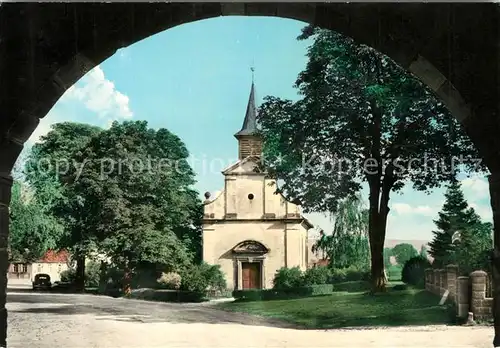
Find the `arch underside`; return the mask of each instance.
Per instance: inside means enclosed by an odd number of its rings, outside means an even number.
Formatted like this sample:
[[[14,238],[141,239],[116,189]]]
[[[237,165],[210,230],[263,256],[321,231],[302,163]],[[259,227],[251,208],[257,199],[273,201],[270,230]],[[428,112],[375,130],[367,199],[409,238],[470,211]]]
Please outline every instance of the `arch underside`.
[[[477,145],[485,151],[489,147],[484,145],[486,133],[485,129],[498,128],[497,123],[485,120],[484,113],[496,114],[497,103],[490,97],[485,100],[485,89],[490,88],[490,95],[496,91],[496,80],[490,69],[497,66],[496,36],[491,33],[497,32],[498,7],[493,4],[385,4],[261,3],[223,3],[89,4],[27,4],[13,3],[0,7],[0,49],[4,63],[0,68],[3,82],[0,87],[1,129],[7,129],[7,138],[21,146],[36,128],[39,119],[45,116],[62,94],[87,72],[122,48],[168,28],[198,20],[228,15],[273,16],[298,20],[343,33],[386,54],[418,77],[441,97],[455,117],[462,122]],[[491,25],[488,35],[479,35],[487,29],[486,23]]]

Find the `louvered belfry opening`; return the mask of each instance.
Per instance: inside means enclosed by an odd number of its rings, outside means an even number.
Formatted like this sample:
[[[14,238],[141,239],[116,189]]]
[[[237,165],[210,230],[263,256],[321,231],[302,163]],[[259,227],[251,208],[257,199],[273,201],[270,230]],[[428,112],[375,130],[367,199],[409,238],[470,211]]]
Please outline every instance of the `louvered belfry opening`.
[[[256,156],[260,157],[262,150],[262,142],[259,136],[242,136],[239,140],[239,159],[242,160],[249,156]]]

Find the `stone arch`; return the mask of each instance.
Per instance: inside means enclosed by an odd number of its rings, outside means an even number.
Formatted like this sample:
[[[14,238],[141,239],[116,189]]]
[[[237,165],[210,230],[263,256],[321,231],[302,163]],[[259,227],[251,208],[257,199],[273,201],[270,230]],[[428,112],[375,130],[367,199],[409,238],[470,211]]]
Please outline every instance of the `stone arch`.
[[[9,50],[9,43],[27,51],[33,51],[33,39],[41,40],[40,50],[20,64],[18,56],[9,54],[13,60],[3,65],[9,69],[4,75],[14,74],[22,88],[17,89],[7,82],[0,89],[0,95],[8,95],[22,91],[23,99],[13,98],[3,98],[14,102],[8,105],[10,120],[1,120],[9,123],[5,128],[13,152],[20,152],[19,148],[35,129],[39,119],[45,115],[68,88],[94,67],[111,56],[118,50],[157,33],[181,24],[221,16],[237,15],[252,16],[272,16],[298,20],[340,32],[387,55],[417,76],[441,98],[456,118],[462,122],[467,129],[475,127],[470,117],[473,112],[474,97],[458,92],[462,87],[468,92],[475,88],[467,88],[471,81],[463,81],[460,67],[451,60],[449,48],[443,46],[450,43],[449,32],[462,33],[492,17],[496,12],[487,6],[475,7],[444,4],[355,4],[229,3],[182,4],[10,4],[2,7],[0,12],[2,32],[13,32],[12,27],[17,28],[9,19],[29,23],[44,35],[35,36],[27,30],[21,30],[31,40],[26,40],[25,47],[19,44],[18,35],[12,38],[15,42],[9,42],[9,36],[5,34],[0,43],[0,50]],[[476,132],[468,131],[474,142],[481,148],[485,138]],[[11,68],[15,65],[22,67],[22,72]],[[9,172],[11,168],[0,168],[0,172]],[[37,73],[26,76],[35,69]]]
[[[234,247],[232,249],[233,254],[251,254],[262,255],[267,254],[270,250],[263,244],[257,241],[253,240],[246,240],[239,243]]]
[[[303,4],[297,3],[122,3],[118,4],[90,3],[4,3],[0,8],[0,53],[2,57],[0,93],[0,220],[0,270],[6,272],[6,262],[11,178],[10,172],[25,142],[36,128],[40,118],[44,117],[64,92],[88,71],[115,53],[118,49],[175,26],[199,20],[227,15],[272,16],[299,20],[342,33],[387,55],[417,76],[441,97],[452,113],[464,126],[491,171],[497,174],[490,181],[495,220],[500,220],[500,142],[496,134],[500,129],[498,118],[498,28],[500,8],[495,4],[441,4],[355,3],[348,4],[330,3]],[[5,277],[0,285],[0,345],[6,345]]]

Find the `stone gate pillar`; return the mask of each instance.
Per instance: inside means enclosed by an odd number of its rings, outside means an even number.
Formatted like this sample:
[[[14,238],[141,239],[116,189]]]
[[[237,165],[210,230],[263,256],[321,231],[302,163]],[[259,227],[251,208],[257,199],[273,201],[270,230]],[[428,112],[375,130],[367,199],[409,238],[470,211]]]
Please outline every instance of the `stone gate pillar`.
[[[461,276],[457,278],[456,286],[457,290],[456,297],[457,317],[462,318],[466,318],[469,312],[470,305],[469,302],[469,277]]]
[[[456,265],[447,265],[446,268],[446,278],[447,288],[449,291],[449,297],[455,304],[456,302],[457,288],[457,280],[458,266]]]
[[[9,224],[9,207],[11,195],[12,180],[10,176],[4,176],[0,175],[0,273],[0,347],[6,347],[7,327],[6,293],[7,283],[8,259],[8,246]]]
[[[471,290],[471,301],[470,308],[474,315],[474,319],[483,319],[488,317],[491,312],[491,307],[490,309],[486,300],[485,302],[486,287],[487,273],[483,271],[479,270],[471,273],[470,277],[472,285]]]

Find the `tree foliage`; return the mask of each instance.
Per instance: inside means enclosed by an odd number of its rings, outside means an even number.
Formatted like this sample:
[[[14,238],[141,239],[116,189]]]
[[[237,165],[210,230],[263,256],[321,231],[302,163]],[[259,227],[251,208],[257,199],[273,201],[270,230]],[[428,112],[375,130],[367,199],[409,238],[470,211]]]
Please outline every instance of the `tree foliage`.
[[[414,257],[418,256],[418,252],[414,247],[413,245],[406,243],[400,243],[402,244],[397,244],[392,250],[393,254],[395,257],[398,264],[402,266],[409,260]]]
[[[459,270],[462,275],[467,275],[476,270],[483,270],[491,273],[491,261],[490,257],[493,246],[493,242],[492,237],[493,227],[491,223],[481,222],[468,228],[462,229],[459,240],[454,244],[454,263],[459,266]]]
[[[428,255],[426,246],[424,245],[422,245],[419,253],[420,256],[426,259],[428,259]]]
[[[114,263],[126,270],[127,277],[144,262],[160,265],[167,270],[177,270],[185,266],[199,254],[201,223],[201,204],[196,191],[191,188],[194,183],[194,173],[187,161],[189,154],[183,142],[176,136],[165,129],[154,130],[147,127],[147,121],[114,123],[110,129],[101,132],[90,139],[86,146],[72,157],[73,162],[83,164],[80,171],[74,169],[64,178],[74,195],[69,212],[82,211],[72,217],[85,233],[93,238],[101,251],[110,257]]]
[[[391,265],[391,261],[390,260],[391,256],[395,256],[393,254],[392,248],[386,247],[385,247],[383,251],[384,264],[386,268],[390,266]]]
[[[17,261],[30,262],[35,261],[40,258],[50,249],[57,249],[63,230],[52,215],[48,214],[46,207],[40,203],[26,185],[20,182],[15,181],[12,188],[12,196],[10,206],[10,230],[9,237],[10,259]]]
[[[367,212],[359,195],[354,195],[347,198],[340,203],[337,212],[333,214],[334,226],[333,233],[329,235],[322,234],[320,238],[313,247],[313,252],[317,250],[324,251],[329,260],[329,266],[339,269],[354,267],[360,269],[367,269],[369,262],[369,247],[367,235],[368,229],[368,219]]]
[[[473,208],[469,207],[461,189],[459,181],[453,181],[449,186],[445,194],[445,202],[441,210],[438,214],[438,219],[434,221],[437,228],[433,233],[433,239],[429,244],[429,254],[434,258],[433,265],[437,267],[442,267],[452,263],[458,262],[457,246],[461,244],[459,253],[463,258],[467,253],[464,248],[468,247],[478,249],[480,245],[489,244],[488,247],[491,248],[491,224],[483,225],[480,218]],[[453,243],[453,236],[459,235],[463,241],[458,243]],[[482,240],[486,237],[486,241]]]
[[[430,268],[431,264],[427,258],[420,255],[417,255],[407,260],[404,264],[402,271],[402,281],[407,284],[423,288],[425,285],[425,269]]]
[[[45,207],[46,214],[54,217],[64,231],[57,243],[58,247],[70,250],[77,262],[76,278],[78,287],[83,288],[85,280],[85,256],[97,248],[89,234],[85,233],[85,225],[82,220],[85,214],[78,205],[78,198],[63,178],[70,170],[79,169],[78,164],[72,160],[73,156],[84,148],[90,139],[101,132],[101,128],[81,123],[67,122],[52,124],[52,129],[33,146],[26,161],[24,174],[28,184],[32,188],[38,202]],[[74,218],[75,216],[81,218],[80,220]]]
[[[281,182],[279,190],[291,201],[302,205],[305,211],[335,212],[341,200],[360,190],[361,182],[367,182],[369,187],[369,234],[371,253],[372,279],[375,290],[382,290],[385,286],[383,274],[383,251],[390,193],[399,190],[409,181],[416,190],[429,190],[452,178],[458,169],[454,157],[475,155],[475,150],[456,120],[424,85],[389,59],[372,49],[334,32],[306,27],[299,39],[313,38],[313,42],[308,51],[308,62],[304,71],[299,74],[295,86],[303,97],[295,102],[268,95],[258,113],[264,140],[264,164],[268,172]]]

